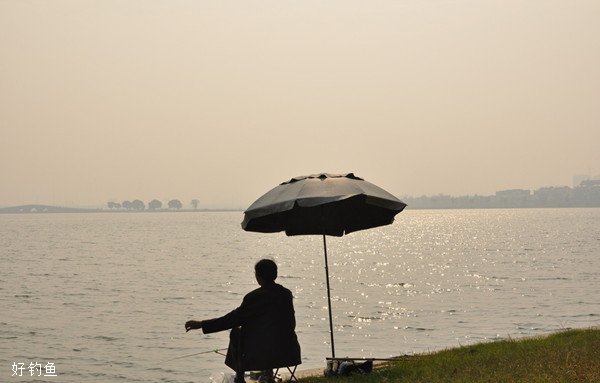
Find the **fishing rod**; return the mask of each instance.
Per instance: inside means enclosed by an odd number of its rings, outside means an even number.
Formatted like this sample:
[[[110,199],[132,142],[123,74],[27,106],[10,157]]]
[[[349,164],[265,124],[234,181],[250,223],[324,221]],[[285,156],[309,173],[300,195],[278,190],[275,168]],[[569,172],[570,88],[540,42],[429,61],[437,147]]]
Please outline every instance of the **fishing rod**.
[[[206,351],[195,353],[179,356],[169,359],[160,362],[157,364],[162,364],[171,361],[175,360],[203,354],[216,353],[220,355],[225,355],[220,352],[228,349],[226,348],[222,348],[224,349],[218,349]]]
[[[367,357],[360,357],[356,358],[346,357],[326,357],[325,359],[328,361],[394,361],[414,359],[416,357],[413,355],[401,355],[387,358]]]

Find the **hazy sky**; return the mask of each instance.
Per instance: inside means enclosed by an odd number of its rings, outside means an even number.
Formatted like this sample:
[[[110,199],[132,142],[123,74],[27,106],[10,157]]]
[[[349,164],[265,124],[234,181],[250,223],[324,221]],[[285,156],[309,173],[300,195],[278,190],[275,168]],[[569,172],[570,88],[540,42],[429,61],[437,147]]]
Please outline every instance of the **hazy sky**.
[[[83,1],[0,1],[0,206],[28,203],[103,205],[108,201],[180,198],[185,204],[197,197],[202,207],[245,207],[278,183],[295,176],[319,172],[353,172],[397,195],[446,194],[492,194],[495,190],[572,184],[574,174],[600,172],[600,1],[479,1],[354,1],[350,0],[202,1],[197,0]]]

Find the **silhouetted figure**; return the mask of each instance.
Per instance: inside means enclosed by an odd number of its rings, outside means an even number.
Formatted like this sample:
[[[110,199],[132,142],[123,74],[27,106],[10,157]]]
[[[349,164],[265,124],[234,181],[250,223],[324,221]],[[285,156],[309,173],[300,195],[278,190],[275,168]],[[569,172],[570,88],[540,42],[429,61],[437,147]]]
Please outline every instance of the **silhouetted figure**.
[[[299,365],[301,363],[300,348],[295,331],[295,321],[292,292],[275,282],[277,275],[277,266],[273,260],[263,259],[255,264],[255,276],[260,287],[247,294],[239,307],[222,317],[213,319],[199,321],[191,320],[185,323],[186,332],[193,329],[202,329],[205,334],[231,329],[229,346],[225,363],[236,372],[235,383],[244,383],[244,371],[264,371],[271,374],[273,368]]]

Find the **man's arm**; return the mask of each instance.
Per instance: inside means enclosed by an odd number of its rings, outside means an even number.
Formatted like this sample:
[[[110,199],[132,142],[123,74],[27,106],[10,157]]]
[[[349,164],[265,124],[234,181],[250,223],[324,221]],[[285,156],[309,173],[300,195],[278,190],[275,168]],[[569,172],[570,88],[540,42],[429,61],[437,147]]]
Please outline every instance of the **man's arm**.
[[[242,319],[243,317],[242,313],[243,311],[241,307],[240,307],[221,317],[202,321],[202,329],[204,334],[217,332],[229,329],[236,327],[241,326],[243,321]]]
[[[204,334],[218,332],[240,326],[250,317],[261,311],[261,304],[265,303],[259,296],[258,289],[245,296],[240,306],[224,316],[217,318],[199,321],[192,320],[185,323],[186,332],[193,329],[202,329]]]
[[[193,320],[186,322],[185,327],[186,331],[197,329],[202,329],[204,333],[212,333],[229,329],[236,327],[241,326],[246,318],[251,315],[255,308],[253,303],[254,299],[254,295],[251,293],[244,297],[243,301],[240,307],[221,317],[217,318],[199,321]]]

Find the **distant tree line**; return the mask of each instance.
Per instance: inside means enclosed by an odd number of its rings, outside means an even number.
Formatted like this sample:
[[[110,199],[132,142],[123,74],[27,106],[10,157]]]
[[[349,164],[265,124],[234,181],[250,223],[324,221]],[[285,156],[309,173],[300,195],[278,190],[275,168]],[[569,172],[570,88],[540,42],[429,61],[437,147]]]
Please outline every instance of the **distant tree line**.
[[[141,200],[137,199],[132,201],[126,200],[121,203],[109,201],[107,204],[107,207],[112,210],[144,211],[145,210],[152,211],[163,210],[163,204],[160,200],[154,199],[149,202],[147,208],[145,203]],[[167,208],[171,210],[179,210],[183,208],[183,205],[181,201],[177,199],[170,199],[167,204]],[[199,203],[199,199],[193,199],[190,203],[194,210],[197,210]]]

